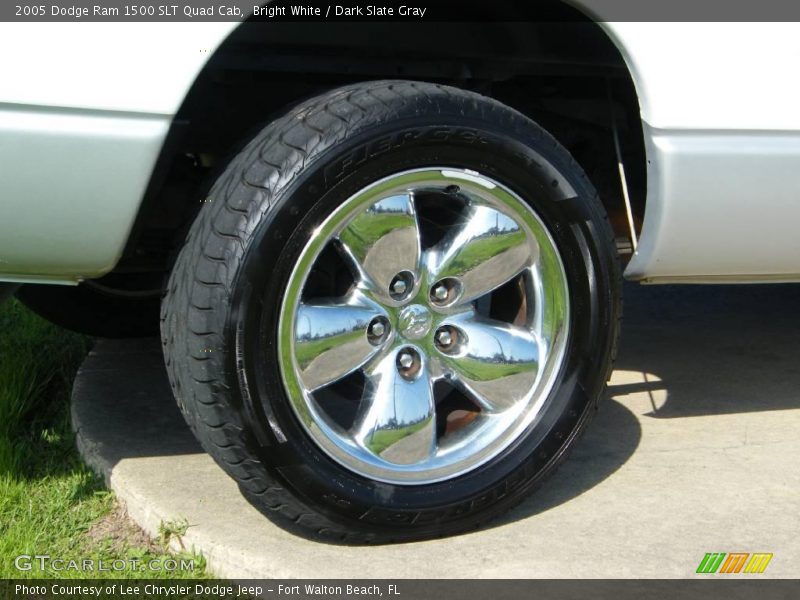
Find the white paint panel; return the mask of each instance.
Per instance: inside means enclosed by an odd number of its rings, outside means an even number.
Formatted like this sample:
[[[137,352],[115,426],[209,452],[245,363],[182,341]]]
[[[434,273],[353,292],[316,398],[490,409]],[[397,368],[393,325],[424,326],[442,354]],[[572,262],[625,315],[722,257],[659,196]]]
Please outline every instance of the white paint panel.
[[[170,123],[170,118],[69,112],[61,110],[0,110],[0,271],[0,279],[9,281],[51,279],[67,281],[102,275],[112,268],[121,255],[151,173]]]
[[[0,24],[0,180],[0,259],[16,274],[71,278],[101,274],[112,266],[121,251],[169,123],[204,63],[238,23],[4,23]],[[631,69],[640,99],[649,159],[648,206],[640,247],[626,274],[633,278],[800,278],[800,248],[792,226],[800,222],[800,82],[796,74],[800,59],[800,37],[796,23],[604,23]],[[150,120],[126,115],[87,112],[83,109],[163,115]],[[73,113],[35,109],[39,106],[82,109]]]
[[[800,26],[796,23],[655,23],[625,22],[602,24],[620,50],[632,74],[639,99],[648,163],[647,209],[639,247],[626,271],[627,278],[659,282],[686,281],[800,281],[800,239],[795,230],[800,217],[800,78],[793,76],[800,61]]]
[[[624,22],[602,24],[621,51],[634,77],[643,120],[657,129],[755,130],[800,131],[800,78],[796,75],[800,62],[800,26],[796,23],[650,23]]]
[[[114,266],[124,247],[171,120],[206,61],[238,23],[0,23],[0,194],[0,280],[68,282],[102,275]]]
[[[681,132],[657,130],[645,126],[649,164],[648,181],[648,205],[639,247],[626,271],[626,276],[633,279],[690,279],[698,281],[754,281],[762,279],[793,281],[800,280],[800,138],[800,133],[759,133]]]
[[[218,46],[239,23],[233,22],[189,22],[183,23],[103,22],[52,23],[17,22],[0,24],[0,103],[86,108],[174,115],[202,67]]]

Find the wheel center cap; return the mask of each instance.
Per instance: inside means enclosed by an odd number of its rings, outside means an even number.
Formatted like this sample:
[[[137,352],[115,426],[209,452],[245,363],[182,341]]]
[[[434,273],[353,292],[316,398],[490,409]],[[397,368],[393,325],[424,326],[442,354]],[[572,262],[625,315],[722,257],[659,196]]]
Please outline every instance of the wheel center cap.
[[[400,311],[398,322],[398,329],[403,336],[409,339],[418,339],[424,336],[430,331],[431,327],[432,317],[430,312],[426,307],[416,304],[405,307]]]

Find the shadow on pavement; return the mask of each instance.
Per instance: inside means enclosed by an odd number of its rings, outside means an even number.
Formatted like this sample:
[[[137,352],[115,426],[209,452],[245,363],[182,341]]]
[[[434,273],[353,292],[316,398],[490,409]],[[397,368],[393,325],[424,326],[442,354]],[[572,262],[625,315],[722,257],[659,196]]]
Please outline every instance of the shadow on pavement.
[[[626,283],[622,341],[614,370],[637,374],[640,382],[611,384],[595,418],[569,458],[540,490],[497,524],[524,518],[548,510],[581,494],[601,482],[622,466],[634,453],[641,439],[641,428],[638,418],[618,399],[635,392],[650,393],[653,409],[642,416],[652,418],[681,418],[800,408],[800,285],[750,285],[644,286]]]
[[[667,392],[666,402],[660,407],[655,404],[649,417],[674,418],[800,408],[800,285],[776,285],[741,286],[626,286],[626,314],[621,351],[615,369],[647,374],[655,382],[641,385],[642,390],[664,388]],[[611,386],[608,393],[615,395],[632,391]]]
[[[617,399],[634,392],[659,392],[664,401],[653,401],[652,410],[642,415],[647,418],[675,418],[800,408],[800,285],[716,286],[643,286],[626,283],[624,332],[615,371],[640,374],[638,381],[610,385],[606,399],[585,434],[558,472],[535,494],[491,527],[540,513],[576,497],[603,481],[627,462],[639,445],[642,433],[639,417]],[[83,367],[74,393],[92,397],[90,414],[84,401],[78,408],[83,427],[102,432],[101,440],[125,439],[125,444],[107,444],[102,453],[113,464],[125,458],[202,453],[172,399],[157,340],[135,340],[127,342],[100,342]]]

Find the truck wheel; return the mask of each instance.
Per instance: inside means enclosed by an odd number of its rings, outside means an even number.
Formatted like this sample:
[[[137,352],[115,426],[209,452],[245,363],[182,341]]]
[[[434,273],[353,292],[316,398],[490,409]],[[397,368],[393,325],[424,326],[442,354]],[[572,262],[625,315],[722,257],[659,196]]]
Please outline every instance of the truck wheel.
[[[230,164],[213,188],[177,260],[162,307],[162,337],[171,384],[186,419],[203,446],[261,511],[311,536],[356,543],[427,538],[473,528],[512,507],[552,472],[587,424],[609,375],[619,330],[620,277],[611,228],[596,192],[568,153],[532,120],[491,99],[446,86],[404,81],[378,81],[344,87],[305,102],[261,131]]]

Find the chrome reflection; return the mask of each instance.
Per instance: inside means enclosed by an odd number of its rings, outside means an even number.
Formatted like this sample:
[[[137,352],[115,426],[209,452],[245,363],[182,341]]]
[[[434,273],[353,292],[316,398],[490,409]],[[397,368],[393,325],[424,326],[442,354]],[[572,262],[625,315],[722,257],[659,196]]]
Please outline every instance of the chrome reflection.
[[[434,455],[436,446],[435,411],[431,377],[423,360],[412,377],[405,377],[396,364],[393,356],[387,356],[368,372],[365,396],[371,400],[362,404],[365,412],[358,416],[353,431],[355,441],[371,453],[393,464],[405,465],[418,463]],[[406,368],[413,368],[413,361]]]
[[[458,318],[448,320],[443,323],[452,327],[459,333],[461,341],[455,353],[442,352],[439,359],[457,382],[462,385],[483,408],[490,412],[503,411],[521,401],[534,384],[538,373],[539,347],[536,335],[527,329],[467,313]]]
[[[488,206],[474,205],[470,209],[462,225],[456,228],[427,254],[428,268],[433,278],[442,281],[453,280],[460,283],[461,289],[451,302],[458,301],[466,304],[490,292],[519,274],[534,261],[536,250],[519,224],[509,216]]]
[[[380,199],[355,217],[339,235],[338,240],[343,251],[353,262],[363,280],[379,297],[396,296],[405,296],[418,266],[420,251],[420,237],[411,193]]]
[[[349,469],[368,478],[400,484],[423,484],[458,476],[488,461],[534,424],[563,361],[569,322],[568,292],[563,267],[550,234],[531,208],[501,184],[476,173],[451,169],[429,169],[402,173],[377,182],[350,198],[321,225],[305,247],[291,277],[280,316],[279,356],[282,376],[292,406],[308,434],[330,456]],[[342,298],[307,298],[303,288],[322,251],[331,243],[347,261],[354,278],[350,291]],[[454,189],[464,201],[463,210],[441,228],[442,234],[426,246],[416,199],[422,195],[452,194]],[[364,380],[351,424],[334,421],[317,399],[318,393],[356,373]],[[436,383],[446,379],[476,409],[457,431],[445,426],[437,412]],[[508,283],[524,297],[513,319],[499,320],[487,312],[497,291]]]
[[[340,301],[325,300],[314,303],[300,303],[295,322],[295,358],[306,388],[311,391],[342,378],[360,367],[379,350],[379,346],[369,337],[380,340],[385,334],[381,320],[381,334],[377,336],[367,329],[376,318],[385,315],[379,305],[369,300],[357,291]]]

